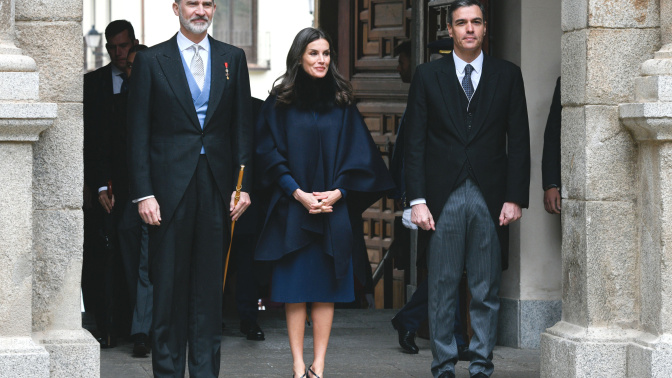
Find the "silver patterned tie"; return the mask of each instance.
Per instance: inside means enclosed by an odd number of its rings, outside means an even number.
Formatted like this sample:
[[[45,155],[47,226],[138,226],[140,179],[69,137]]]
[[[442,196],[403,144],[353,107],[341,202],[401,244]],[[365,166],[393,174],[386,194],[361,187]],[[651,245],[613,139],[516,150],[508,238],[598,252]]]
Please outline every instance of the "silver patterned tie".
[[[195,44],[190,47],[194,52],[194,55],[191,61],[190,68],[192,74],[196,82],[202,91],[205,79],[205,74],[204,63],[201,57],[199,52],[202,48],[199,44]]]

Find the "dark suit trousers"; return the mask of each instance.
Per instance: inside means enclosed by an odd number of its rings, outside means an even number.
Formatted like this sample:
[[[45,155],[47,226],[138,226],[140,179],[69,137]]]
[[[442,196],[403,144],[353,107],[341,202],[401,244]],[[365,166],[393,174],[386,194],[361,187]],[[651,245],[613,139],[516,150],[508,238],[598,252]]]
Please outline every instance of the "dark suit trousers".
[[[154,288],[153,344],[152,356],[154,377],[184,377],[187,341],[189,346],[189,373],[192,378],[208,377],[213,378],[218,376],[220,365],[222,306],[222,282],[223,278],[222,263],[225,240],[228,235],[225,204],[216,184],[205,155],[201,155],[194,175],[170,222],[159,227],[167,227],[159,241],[156,227],[150,227],[150,251],[152,259],[151,265]]]
[[[258,317],[259,284],[255,270],[254,250],[258,239],[258,235],[249,235],[241,234],[234,238],[232,249],[232,253],[235,253],[237,274],[236,277],[236,300],[237,308],[240,320],[256,322]]]
[[[428,280],[423,280],[418,286],[410,299],[395,316],[407,331],[415,333],[419,328],[422,322],[428,318]]]
[[[153,288],[147,277],[147,237],[144,224],[138,213],[138,206],[130,201],[117,203],[114,211],[122,210],[117,232],[119,249],[123,263],[130,306],[132,311],[131,335],[142,333],[148,336],[151,327],[152,315]]]
[[[458,290],[463,271],[466,267],[468,284],[472,297],[470,304],[471,325],[474,333],[469,346],[472,358],[469,370],[472,376],[482,372],[489,377],[493,372],[492,355],[496,340],[499,303],[498,295],[501,276],[501,252],[498,238],[494,224],[479,188],[471,179],[467,179],[452,192],[443,209],[430,241],[428,254],[429,308],[429,315],[431,346],[433,356],[432,371],[435,378],[446,371],[454,372],[458,356],[457,344],[453,334],[453,325],[456,307],[458,306]]]
[[[420,283],[410,299],[395,316],[400,322],[406,330],[411,332],[416,333],[422,322],[428,318],[428,280],[426,279]],[[455,316],[454,329],[453,333],[458,346],[467,346],[465,335],[464,322],[461,316],[459,294],[456,299],[457,303]]]

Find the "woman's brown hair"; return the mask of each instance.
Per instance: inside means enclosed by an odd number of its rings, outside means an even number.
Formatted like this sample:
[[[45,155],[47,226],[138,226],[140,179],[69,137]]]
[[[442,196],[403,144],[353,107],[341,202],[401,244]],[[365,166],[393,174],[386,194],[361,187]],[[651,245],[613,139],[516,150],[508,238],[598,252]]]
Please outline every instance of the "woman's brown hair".
[[[325,78],[330,78],[333,82],[335,90],[334,97],[334,102],[338,105],[345,105],[352,104],[354,100],[352,86],[337,70],[336,55],[331,38],[323,31],[319,29],[309,27],[300,31],[296,36],[291,46],[287,56],[286,65],[286,72],[277,79],[274,82],[271,94],[277,96],[277,103],[285,105],[292,104],[296,98],[296,86],[297,78],[302,67],[302,58],[308,45],[312,42],[321,39],[326,40],[329,45],[331,56],[330,64]]]

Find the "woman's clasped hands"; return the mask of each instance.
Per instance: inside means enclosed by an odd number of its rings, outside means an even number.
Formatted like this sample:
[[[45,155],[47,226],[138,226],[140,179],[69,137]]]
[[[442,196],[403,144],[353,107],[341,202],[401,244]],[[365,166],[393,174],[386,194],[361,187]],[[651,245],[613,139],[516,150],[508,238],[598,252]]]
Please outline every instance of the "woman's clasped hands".
[[[300,189],[296,189],[293,194],[294,198],[300,202],[309,212],[311,214],[329,213],[333,212],[333,206],[338,200],[342,198],[342,194],[340,190],[336,189],[331,191],[306,193]]]

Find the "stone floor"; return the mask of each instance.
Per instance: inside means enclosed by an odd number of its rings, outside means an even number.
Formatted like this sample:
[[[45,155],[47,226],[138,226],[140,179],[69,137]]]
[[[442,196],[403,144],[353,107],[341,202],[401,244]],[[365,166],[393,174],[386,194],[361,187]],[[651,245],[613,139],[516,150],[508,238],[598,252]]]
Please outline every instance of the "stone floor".
[[[403,354],[397,343],[396,333],[389,323],[396,310],[336,310],[335,318],[327,356],[326,377],[349,377],[370,376],[390,378],[401,377],[430,377],[431,353],[428,340],[416,339],[421,352],[416,355]],[[289,377],[291,373],[291,358],[287,338],[283,312],[276,310],[262,312],[259,322],[266,335],[266,341],[249,341],[237,330],[238,322],[234,317],[224,317],[227,327],[224,331],[220,377]],[[131,358],[132,343],[121,343],[118,347],[101,351],[101,378],[151,377],[151,358]],[[535,350],[522,350],[498,346],[494,352],[495,372],[493,378],[528,378],[539,377],[539,352]],[[312,337],[307,329],[305,352],[307,364],[311,361]],[[457,366],[457,378],[468,378],[468,363],[460,362]]]

